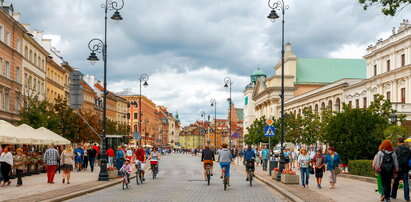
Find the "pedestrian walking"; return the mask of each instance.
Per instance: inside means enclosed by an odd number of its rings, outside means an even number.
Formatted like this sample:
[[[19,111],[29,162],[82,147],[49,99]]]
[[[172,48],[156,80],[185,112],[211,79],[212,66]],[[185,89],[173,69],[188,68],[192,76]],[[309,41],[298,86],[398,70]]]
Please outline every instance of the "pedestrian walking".
[[[411,152],[407,145],[404,143],[405,139],[406,138],[399,138],[398,140],[398,144],[399,144],[395,149],[395,153],[397,157],[399,168],[398,174],[397,175],[394,179],[394,181],[391,193],[391,198],[396,199],[397,197],[397,192],[399,184],[400,179],[401,180],[403,181],[404,193],[404,198],[406,201],[410,201],[409,190],[409,175],[408,177],[409,168],[408,163],[411,157]]]
[[[91,172],[95,171],[94,170],[94,167],[97,154],[97,152],[93,147],[89,147],[87,151],[88,159],[90,167]]]
[[[83,163],[83,159],[84,151],[81,146],[80,144],[74,151],[75,155],[75,165],[79,172],[82,170]]]
[[[111,147],[107,150],[108,162],[108,167],[114,167],[114,161],[115,153],[112,147]]]
[[[300,155],[298,158],[298,166],[300,169],[301,178],[301,182],[303,187],[308,187],[309,183],[309,168],[311,159],[309,155],[307,153],[306,148],[305,150],[304,148],[300,150]]]
[[[385,202],[389,202],[390,201],[391,187],[391,183],[395,172],[398,172],[398,168],[399,169],[397,156],[395,152],[393,152],[393,149],[391,141],[387,140],[385,140],[380,144],[378,153],[375,156],[373,162],[373,167],[377,173],[379,173],[381,177],[382,185],[384,192],[384,200]]]
[[[312,162],[314,169],[314,171],[317,183],[317,187],[320,189],[322,188],[321,186],[324,170],[325,172],[325,158],[323,154],[321,149],[318,149],[316,155],[315,153],[313,160],[312,158]]]
[[[125,154],[120,145],[117,150],[115,155],[116,159],[116,167],[118,171],[118,175],[120,176],[121,175],[120,170],[124,163],[125,158]]]
[[[44,161],[45,165],[46,163],[47,173],[48,183],[53,184],[54,184],[54,178],[56,171],[59,159],[59,155],[58,151],[54,148],[54,145],[49,145],[49,147],[45,152],[43,157]]]
[[[60,156],[63,173],[63,177],[62,181],[63,185],[66,181],[68,185],[69,183],[70,185],[70,175],[73,169],[74,161],[74,156],[73,149],[71,145],[68,145],[65,150],[61,153],[61,158]]]
[[[333,189],[335,188],[335,185],[337,181],[337,177],[336,168],[337,170],[340,163],[340,157],[338,153],[336,152],[334,147],[329,147],[328,150],[328,154],[326,155],[325,162],[327,169],[330,173],[330,188]]]
[[[88,152],[89,146],[84,146],[83,149],[83,161],[82,168],[85,170],[83,171],[87,171],[89,161]]]
[[[16,170],[17,182],[17,186],[19,186],[23,185],[22,179],[23,175],[23,171],[26,165],[27,159],[25,155],[23,153],[23,149],[19,148],[16,150],[16,154],[14,157],[14,167]]]
[[[3,179],[3,184],[0,186],[5,186],[5,185],[9,186],[11,182],[10,179],[10,175],[11,169],[13,165],[13,156],[9,150],[8,145],[4,146],[1,154],[0,155],[0,166]]]
[[[262,151],[263,169],[265,172],[267,169],[268,162],[269,156],[269,152],[268,145],[266,145],[264,149]]]

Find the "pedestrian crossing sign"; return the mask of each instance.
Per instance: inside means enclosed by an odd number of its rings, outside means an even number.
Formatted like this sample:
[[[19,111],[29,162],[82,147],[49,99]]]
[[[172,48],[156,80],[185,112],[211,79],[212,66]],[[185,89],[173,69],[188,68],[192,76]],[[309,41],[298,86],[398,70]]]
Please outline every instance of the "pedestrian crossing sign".
[[[273,126],[265,126],[264,129],[265,133],[264,136],[271,137],[271,136],[275,136],[275,131],[277,129]]]

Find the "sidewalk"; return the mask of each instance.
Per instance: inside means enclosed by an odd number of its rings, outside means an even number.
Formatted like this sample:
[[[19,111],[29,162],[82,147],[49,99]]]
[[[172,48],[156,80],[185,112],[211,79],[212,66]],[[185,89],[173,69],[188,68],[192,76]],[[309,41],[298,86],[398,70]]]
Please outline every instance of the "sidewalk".
[[[91,187],[98,186],[108,182],[101,182],[97,181],[99,170],[97,166],[93,173],[89,171],[73,172],[71,174],[70,184],[62,184],[62,173],[57,173],[54,180],[56,184],[47,184],[47,178],[46,173],[24,177],[23,180],[23,186],[19,187],[16,187],[16,179],[13,179],[10,186],[0,187],[0,201],[39,201],[57,197],[70,193],[87,189]]]
[[[322,184],[322,189],[318,189],[316,184],[316,180],[314,175],[310,175],[309,184],[309,188],[304,188],[300,185],[286,185],[276,181],[272,179],[272,177],[268,176],[268,172],[263,172],[261,167],[256,167],[256,171],[255,174],[264,179],[268,181],[273,183],[273,185],[284,189],[297,196],[305,201],[320,202],[324,201],[347,202],[347,201],[354,202],[374,202],[379,201],[379,194],[375,192],[376,184],[371,183],[358,180],[340,177],[337,176],[337,183],[335,189],[329,189],[329,172],[324,173]],[[397,196],[397,200],[390,200],[393,202],[401,202],[405,201],[404,199],[403,190],[399,188]]]

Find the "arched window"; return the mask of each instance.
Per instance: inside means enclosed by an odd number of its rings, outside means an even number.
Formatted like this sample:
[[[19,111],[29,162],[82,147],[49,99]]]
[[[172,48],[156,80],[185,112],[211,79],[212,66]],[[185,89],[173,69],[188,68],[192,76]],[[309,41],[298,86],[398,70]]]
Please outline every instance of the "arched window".
[[[28,47],[26,46],[25,45],[24,56],[27,60],[28,58]]]
[[[325,105],[324,101],[321,105],[321,111],[324,111],[325,109]]]
[[[316,114],[318,114],[318,104],[315,104],[315,109],[314,109]]]
[[[340,112],[340,98],[337,98],[336,100],[335,107],[335,111]]]
[[[328,102],[327,109],[332,111],[332,100],[329,100]]]

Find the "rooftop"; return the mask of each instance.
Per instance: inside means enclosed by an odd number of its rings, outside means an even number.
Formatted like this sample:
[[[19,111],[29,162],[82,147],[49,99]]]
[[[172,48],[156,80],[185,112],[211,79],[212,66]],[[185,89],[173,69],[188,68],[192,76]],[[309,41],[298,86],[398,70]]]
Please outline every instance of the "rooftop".
[[[297,58],[297,79],[296,83],[300,84],[307,83],[329,83],[345,78],[361,79],[366,78],[366,64],[365,60],[361,59],[341,59],[319,58]]]

